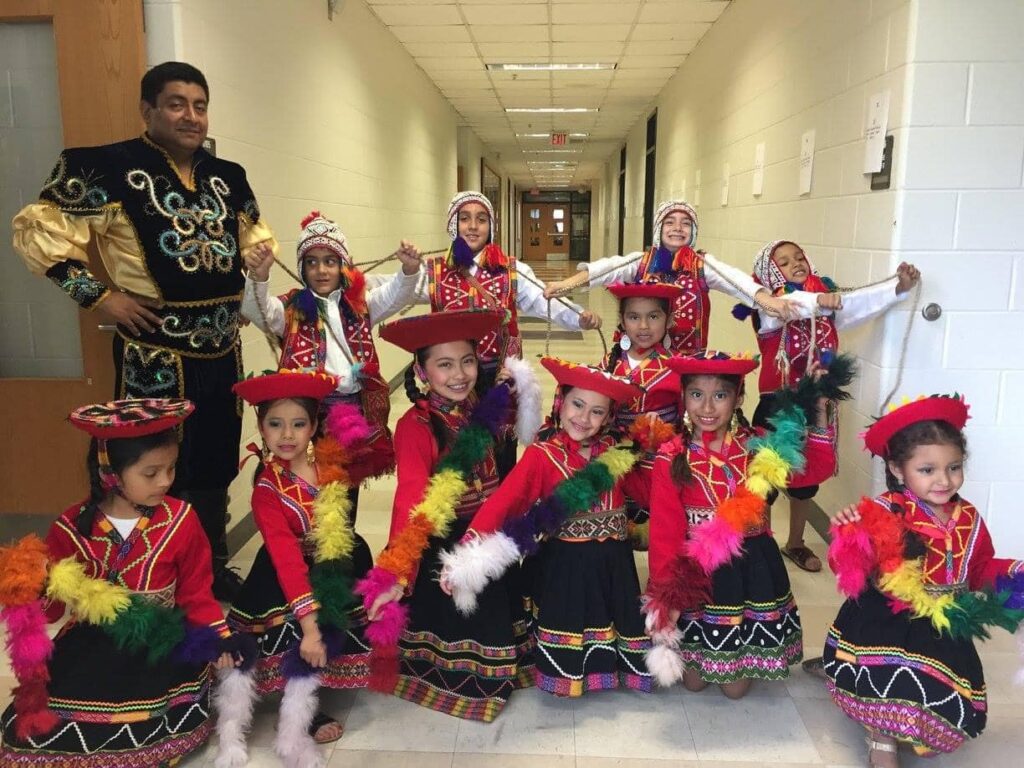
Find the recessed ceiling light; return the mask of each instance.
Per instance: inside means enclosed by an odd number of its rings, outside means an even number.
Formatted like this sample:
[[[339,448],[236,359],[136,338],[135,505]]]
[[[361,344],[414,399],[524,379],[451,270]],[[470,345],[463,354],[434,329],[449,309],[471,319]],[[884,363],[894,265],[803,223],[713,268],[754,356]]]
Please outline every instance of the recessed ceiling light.
[[[581,71],[604,70],[613,70],[617,68],[617,63],[489,63],[484,66],[490,71]]]
[[[549,107],[527,108],[511,108],[505,107],[505,113],[595,113],[599,111],[599,108],[570,107]]]
[[[546,139],[550,138],[551,133],[558,133],[558,131],[546,133],[517,133],[515,134],[517,138],[542,138]],[[590,134],[584,132],[580,133],[575,132],[566,134],[571,138],[587,138]]]

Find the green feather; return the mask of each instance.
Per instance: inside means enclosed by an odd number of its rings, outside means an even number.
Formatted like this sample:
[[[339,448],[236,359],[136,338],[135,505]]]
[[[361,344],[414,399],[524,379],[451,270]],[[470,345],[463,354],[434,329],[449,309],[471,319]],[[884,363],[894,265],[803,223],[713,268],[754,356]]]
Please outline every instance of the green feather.
[[[179,608],[171,609],[163,608],[156,613],[147,649],[147,661],[153,665],[166,658],[185,637],[184,617]]]
[[[493,444],[493,438],[484,427],[476,424],[472,424],[461,430],[449,453],[438,463],[435,474],[445,469],[451,469],[465,474],[471,471],[473,466],[482,461],[486,456],[488,448]]]
[[[133,593],[129,608],[120,613],[115,621],[103,627],[119,649],[131,652],[146,652],[149,663],[153,664],[167,656],[176,645],[184,639],[185,633],[181,611],[177,608],[171,609],[151,602]]]
[[[788,405],[785,409],[778,411],[768,419],[771,430],[763,436],[751,439],[748,444],[748,450],[752,453],[763,447],[769,447],[778,453],[792,468],[796,472],[802,471],[805,465],[805,455],[807,423],[802,411],[792,405]]]
[[[330,560],[313,564],[310,570],[310,581],[314,595],[319,603],[318,624],[329,626],[342,630],[348,626],[348,615],[354,603],[352,592],[352,579],[343,560]]]
[[[967,640],[974,638],[986,640],[990,638],[988,627],[995,625],[1013,633],[1024,618],[1024,611],[1006,608],[1005,603],[1010,593],[993,594],[989,592],[967,592],[957,597],[952,607],[945,612],[950,621],[950,634],[953,638]]]

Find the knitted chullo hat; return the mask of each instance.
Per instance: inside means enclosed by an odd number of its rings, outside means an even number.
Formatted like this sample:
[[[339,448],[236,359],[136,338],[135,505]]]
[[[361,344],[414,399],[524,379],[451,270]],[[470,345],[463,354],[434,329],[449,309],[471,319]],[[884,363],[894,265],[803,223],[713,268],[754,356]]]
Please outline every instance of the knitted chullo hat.
[[[347,240],[344,234],[335,222],[325,217],[318,211],[313,211],[300,222],[302,230],[298,239],[297,250],[297,261],[300,275],[304,278],[302,267],[303,257],[312,249],[318,247],[327,248],[340,258],[346,265],[351,265],[347,244]]]

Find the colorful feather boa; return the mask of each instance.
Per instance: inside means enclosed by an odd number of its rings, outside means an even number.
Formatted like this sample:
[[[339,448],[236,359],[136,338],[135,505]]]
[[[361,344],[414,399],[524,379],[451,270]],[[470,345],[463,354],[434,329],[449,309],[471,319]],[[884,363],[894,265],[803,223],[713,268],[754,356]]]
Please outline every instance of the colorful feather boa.
[[[446,456],[440,460],[428,484],[422,499],[410,512],[407,524],[377,559],[376,566],[356,585],[355,592],[363,598],[364,607],[369,610],[378,597],[390,591],[397,585],[407,585],[413,580],[421,558],[432,536],[445,537],[455,517],[455,509],[468,487],[468,477],[474,466],[486,457],[506,420],[511,401],[511,394],[507,382],[493,387],[475,407],[467,427],[461,430]],[[397,677],[397,642],[408,621],[407,608],[396,601],[385,604],[367,629],[366,636],[372,646],[370,687],[381,692],[392,693]]]
[[[767,497],[771,490],[784,490],[790,477],[804,468],[808,419],[816,412],[818,398],[845,399],[843,388],[853,379],[854,369],[851,358],[840,354],[820,380],[805,376],[793,390],[780,390],[777,394],[778,410],[769,420],[771,429],[763,435],[749,440],[747,446],[751,454],[747,467],[747,477],[736,493],[720,502],[713,517],[693,528],[680,556],[663,578],[650,580],[643,599],[647,628],[655,646],[648,654],[648,662],[658,669],[654,673],[660,684],[667,685],[680,678],[682,667],[666,658],[678,641],[673,616],[693,610],[711,598],[711,573],[742,553],[745,531],[763,525]],[[688,449],[682,435],[663,446],[663,454],[673,456]]]
[[[624,444],[610,448],[590,461],[582,468],[556,485],[551,494],[537,503],[524,515],[507,520],[500,531],[467,539],[459,543],[449,552],[442,552],[443,576],[451,587],[452,596],[459,611],[467,616],[476,610],[478,595],[490,582],[499,579],[512,564],[537,551],[541,537],[555,533],[565,520],[575,514],[588,510],[623,477],[630,471],[638,458],[637,453]]]
[[[861,520],[844,526],[834,522],[830,527],[831,542],[828,552],[829,565],[836,574],[839,591],[852,599],[859,597],[874,580],[879,590],[888,596],[893,613],[906,610],[915,618],[927,618],[937,631],[957,639],[989,638],[988,626],[1000,626],[1013,633],[1024,619],[1024,574],[999,578],[994,589],[959,594],[931,594],[926,590],[921,558],[904,558],[904,537],[906,530],[900,517],[864,496],[857,507]]]

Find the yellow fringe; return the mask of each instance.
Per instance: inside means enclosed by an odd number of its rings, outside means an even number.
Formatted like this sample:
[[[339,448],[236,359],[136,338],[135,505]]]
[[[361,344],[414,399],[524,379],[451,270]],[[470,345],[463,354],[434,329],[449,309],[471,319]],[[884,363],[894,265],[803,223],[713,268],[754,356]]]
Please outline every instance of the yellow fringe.
[[[751,486],[750,479],[756,477],[771,485],[772,487],[781,489],[787,487],[791,466],[773,449],[766,446],[758,450],[751,459],[747,470],[748,478],[747,485],[750,490],[760,496],[767,495],[760,492],[764,485],[759,485],[757,489]]]
[[[446,536],[455,515],[455,508],[468,487],[468,483],[462,478],[459,472],[453,469],[445,469],[432,477],[423,499],[412,509],[411,514],[422,516],[430,522],[436,536]]]
[[[596,461],[605,465],[611,475],[615,480],[619,479],[630,471],[638,459],[638,455],[622,447],[613,447],[596,458]]]
[[[72,557],[67,557],[50,568],[46,593],[50,599],[65,603],[80,620],[96,625],[113,623],[121,613],[130,606],[130,591],[122,586],[88,576],[85,572],[84,566]]]
[[[350,521],[349,514],[352,504],[348,496],[349,487],[340,482],[330,482],[320,489],[313,504],[313,525],[311,533],[316,546],[314,557],[316,562],[346,558],[352,553],[355,543],[355,538]]]
[[[954,596],[950,594],[935,596],[929,595],[924,588],[921,559],[905,561],[895,570],[882,576],[879,580],[879,588],[899,600],[909,605],[915,618],[927,617],[938,631],[949,631],[950,621],[946,614],[946,610],[951,607],[954,601]]]
[[[758,475],[749,476],[745,482],[748,489],[754,494],[762,498],[766,498],[774,488],[771,483],[762,476]]]

